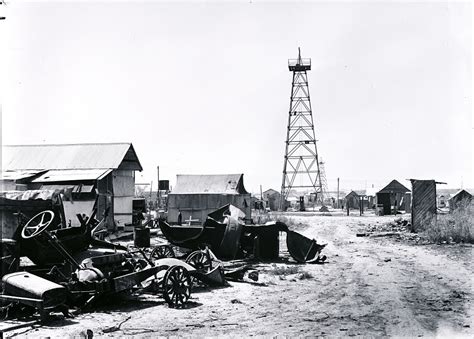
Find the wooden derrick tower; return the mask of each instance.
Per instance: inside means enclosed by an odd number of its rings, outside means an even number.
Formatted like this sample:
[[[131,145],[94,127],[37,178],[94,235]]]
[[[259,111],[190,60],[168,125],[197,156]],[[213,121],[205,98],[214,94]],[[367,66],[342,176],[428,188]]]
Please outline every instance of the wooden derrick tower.
[[[311,70],[311,59],[302,59],[300,49],[298,49],[298,58],[288,60],[288,68],[293,74],[286,142],[285,149],[281,195],[280,210],[286,209],[284,204],[292,190],[303,191],[316,194],[317,201],[323,201],[323,192],[320,169],[320,162],[318,158],[313,118],[308,84],[307,71]]]

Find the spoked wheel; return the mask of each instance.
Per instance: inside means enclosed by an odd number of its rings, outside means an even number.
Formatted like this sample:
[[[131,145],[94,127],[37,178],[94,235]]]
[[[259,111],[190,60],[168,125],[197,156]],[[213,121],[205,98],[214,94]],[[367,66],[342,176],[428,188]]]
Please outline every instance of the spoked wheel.
[[[180,307],[184,305],[188,300],[190,296],[191,292],[191,281],[190,276],[188,272],[184,267],[180,266],[171,266],[166,272],[163,281],[163,296],[165,300],[170,306],[175,307]]]
[[[155,247],[152,251],[150,255],[150,260],[155,260],[165,258],[174,258],[175,254],[172,247],[168,245],[160,245]]]
[[[210,271],[212,266],[212,262],[211,259],[206,251],[199,250],[193,252],[187,257],[186,262],[187,263],[194,267],[197,271],[204,273],[206,273]]]

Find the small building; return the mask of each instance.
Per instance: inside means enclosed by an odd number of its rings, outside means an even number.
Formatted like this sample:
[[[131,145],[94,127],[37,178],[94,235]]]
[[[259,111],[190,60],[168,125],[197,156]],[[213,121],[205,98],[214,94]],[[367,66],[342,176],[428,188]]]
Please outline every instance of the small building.
[[[281,197],[281,193],[273,189],[269,189],[264,192],[263,193],[263,199],[266,203],[266,207],[270,209],[271,211],[275,211],[279,210],[279,209]]]
[[[95,204],[97,208],[97,219],[101,218],[108,209],[108,217],[106,221],[108,230],[114,230],[116,226],[124,226],[132,223],[132,204],[135,193],[135,171],[143,171],[132,143],[97,143],[95,144],[66,144],[44,145],[21,145],[3,146],[2,181],[2,189],[7,190],[32,190],[43,189],[47,190],[66,189],[70,190],[73,201],[64,201],[66,221],[73,226],[78,226],[80,221],[75,217],[77,213],[90,214]]]
[[[190,223],[203,223],[209,213],[227,204],[231,204],[242,210],[246,216],[246,220],[250,220],[252,204],[251,201],[251,194],[246,191],[243,180],[243,174],[226,174],[222,175],[177,175],[177,180],[175,186],[168,196],[168,222],[173,223],[178,223],[178,215],[180,212],[182,221],[191,220]]]
[[[392,180],[389,184],[376,193],[376,202],[378,207],[383,209],[383,215],[390,215],[392,212],[392,206],[394,211],[404,210],[408,212],[410,211],[411,199],[411,191],[399,182],[396,180]]]
[[[455,210],[461,207],[464,207],[472,203],[472,196],[470,193],[463,189],[461,189],[456,193],[448,200],[450,212],[452,213]]]
[[[345,209],[349,208],[350,209],[359,209],[360,207],[360,195],[355,191],[351,191],[350,193],[345,196],[345,200],[344,207]]]

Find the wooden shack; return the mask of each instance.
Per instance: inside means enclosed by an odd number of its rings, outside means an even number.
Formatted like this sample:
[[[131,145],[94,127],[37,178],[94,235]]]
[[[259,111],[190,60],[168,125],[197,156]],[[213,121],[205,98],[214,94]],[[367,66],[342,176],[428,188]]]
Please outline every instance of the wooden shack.
[[[411,197],[410,190],[406,187],[396,180],[392,180],[389,184],[380,190],[376,194],[376,201],[377,207],[383,209],[383,215],[389,215],[398,211],[403,210],[409,213],[411,202]]]
[[[470,193],[463,189],[461,189],[451,197],[448,201],[450,213],[454,212],[457,209],[465,207],[471,204],[472,200],[472,196]]]
[[[20,182],[29,190],[52,190],[68,188],[72,191],[73,203],[64,201],[64,206],[66,213],[66,219],[71,222],[71,226],[80,225],[75,214],[80,213],[89,214],[96,202],[98,211],[97,215],[100,219],[108,209],[107,227],[112,231],[117,226],[124,226],[132,223],[132,204],[135,193],[135,171],[141,171],[142,167],[131,143],[99,143],[97,144],[15,145],[3,147],[3,168],[2,176],[14,178],[16,173],[21,173],[14,182],[17,186]],[[25,177],[24,173],[35,175]],[[11,182],[7,188],[13,188]]]
[[[243,211],[247,220],[251,219],[251,194],[246,191],[243,180],[243,174],[225,174],[221,175],[177,175],[177,180],[175,186],[168,196],[168,222],[173,223],[177,223],[180,212],[183,224],[187,219],[189,223],[200,224],[204,222],[208,214],[225,205],[231,204]]]

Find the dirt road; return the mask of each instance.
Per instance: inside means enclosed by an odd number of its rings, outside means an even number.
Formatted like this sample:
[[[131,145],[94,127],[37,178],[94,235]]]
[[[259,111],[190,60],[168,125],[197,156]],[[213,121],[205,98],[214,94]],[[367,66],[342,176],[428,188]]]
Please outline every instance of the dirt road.
[[[260,265],[260,281],[265,282],[267,286],[257,286],[244,283],[232,283],[231,287],[216,289],[193,294],[192,307],[180,310],[168,308],[161,298],[145,297],[129,300],[119,300],[95,313],[83,314],[71,320],[59,321],[51,326],[15,332],[23,335],[59,337],[72,336],[85,336],[87,329],[93,330],[94,336],[199,336],[304,335],[319,335],[333,337],[360,336],[389,336],[468,337],[473,335],[474,331],[472,246],[457,246],[415,245],[388,238],[356,237],[357,230],[367,224],[393,220],[389,217],[296,216],[292,219],[307,225],[298,230],[306,235],[328,244],[324,251],[329,261],[323,265],[300,265],[284,263]]]

